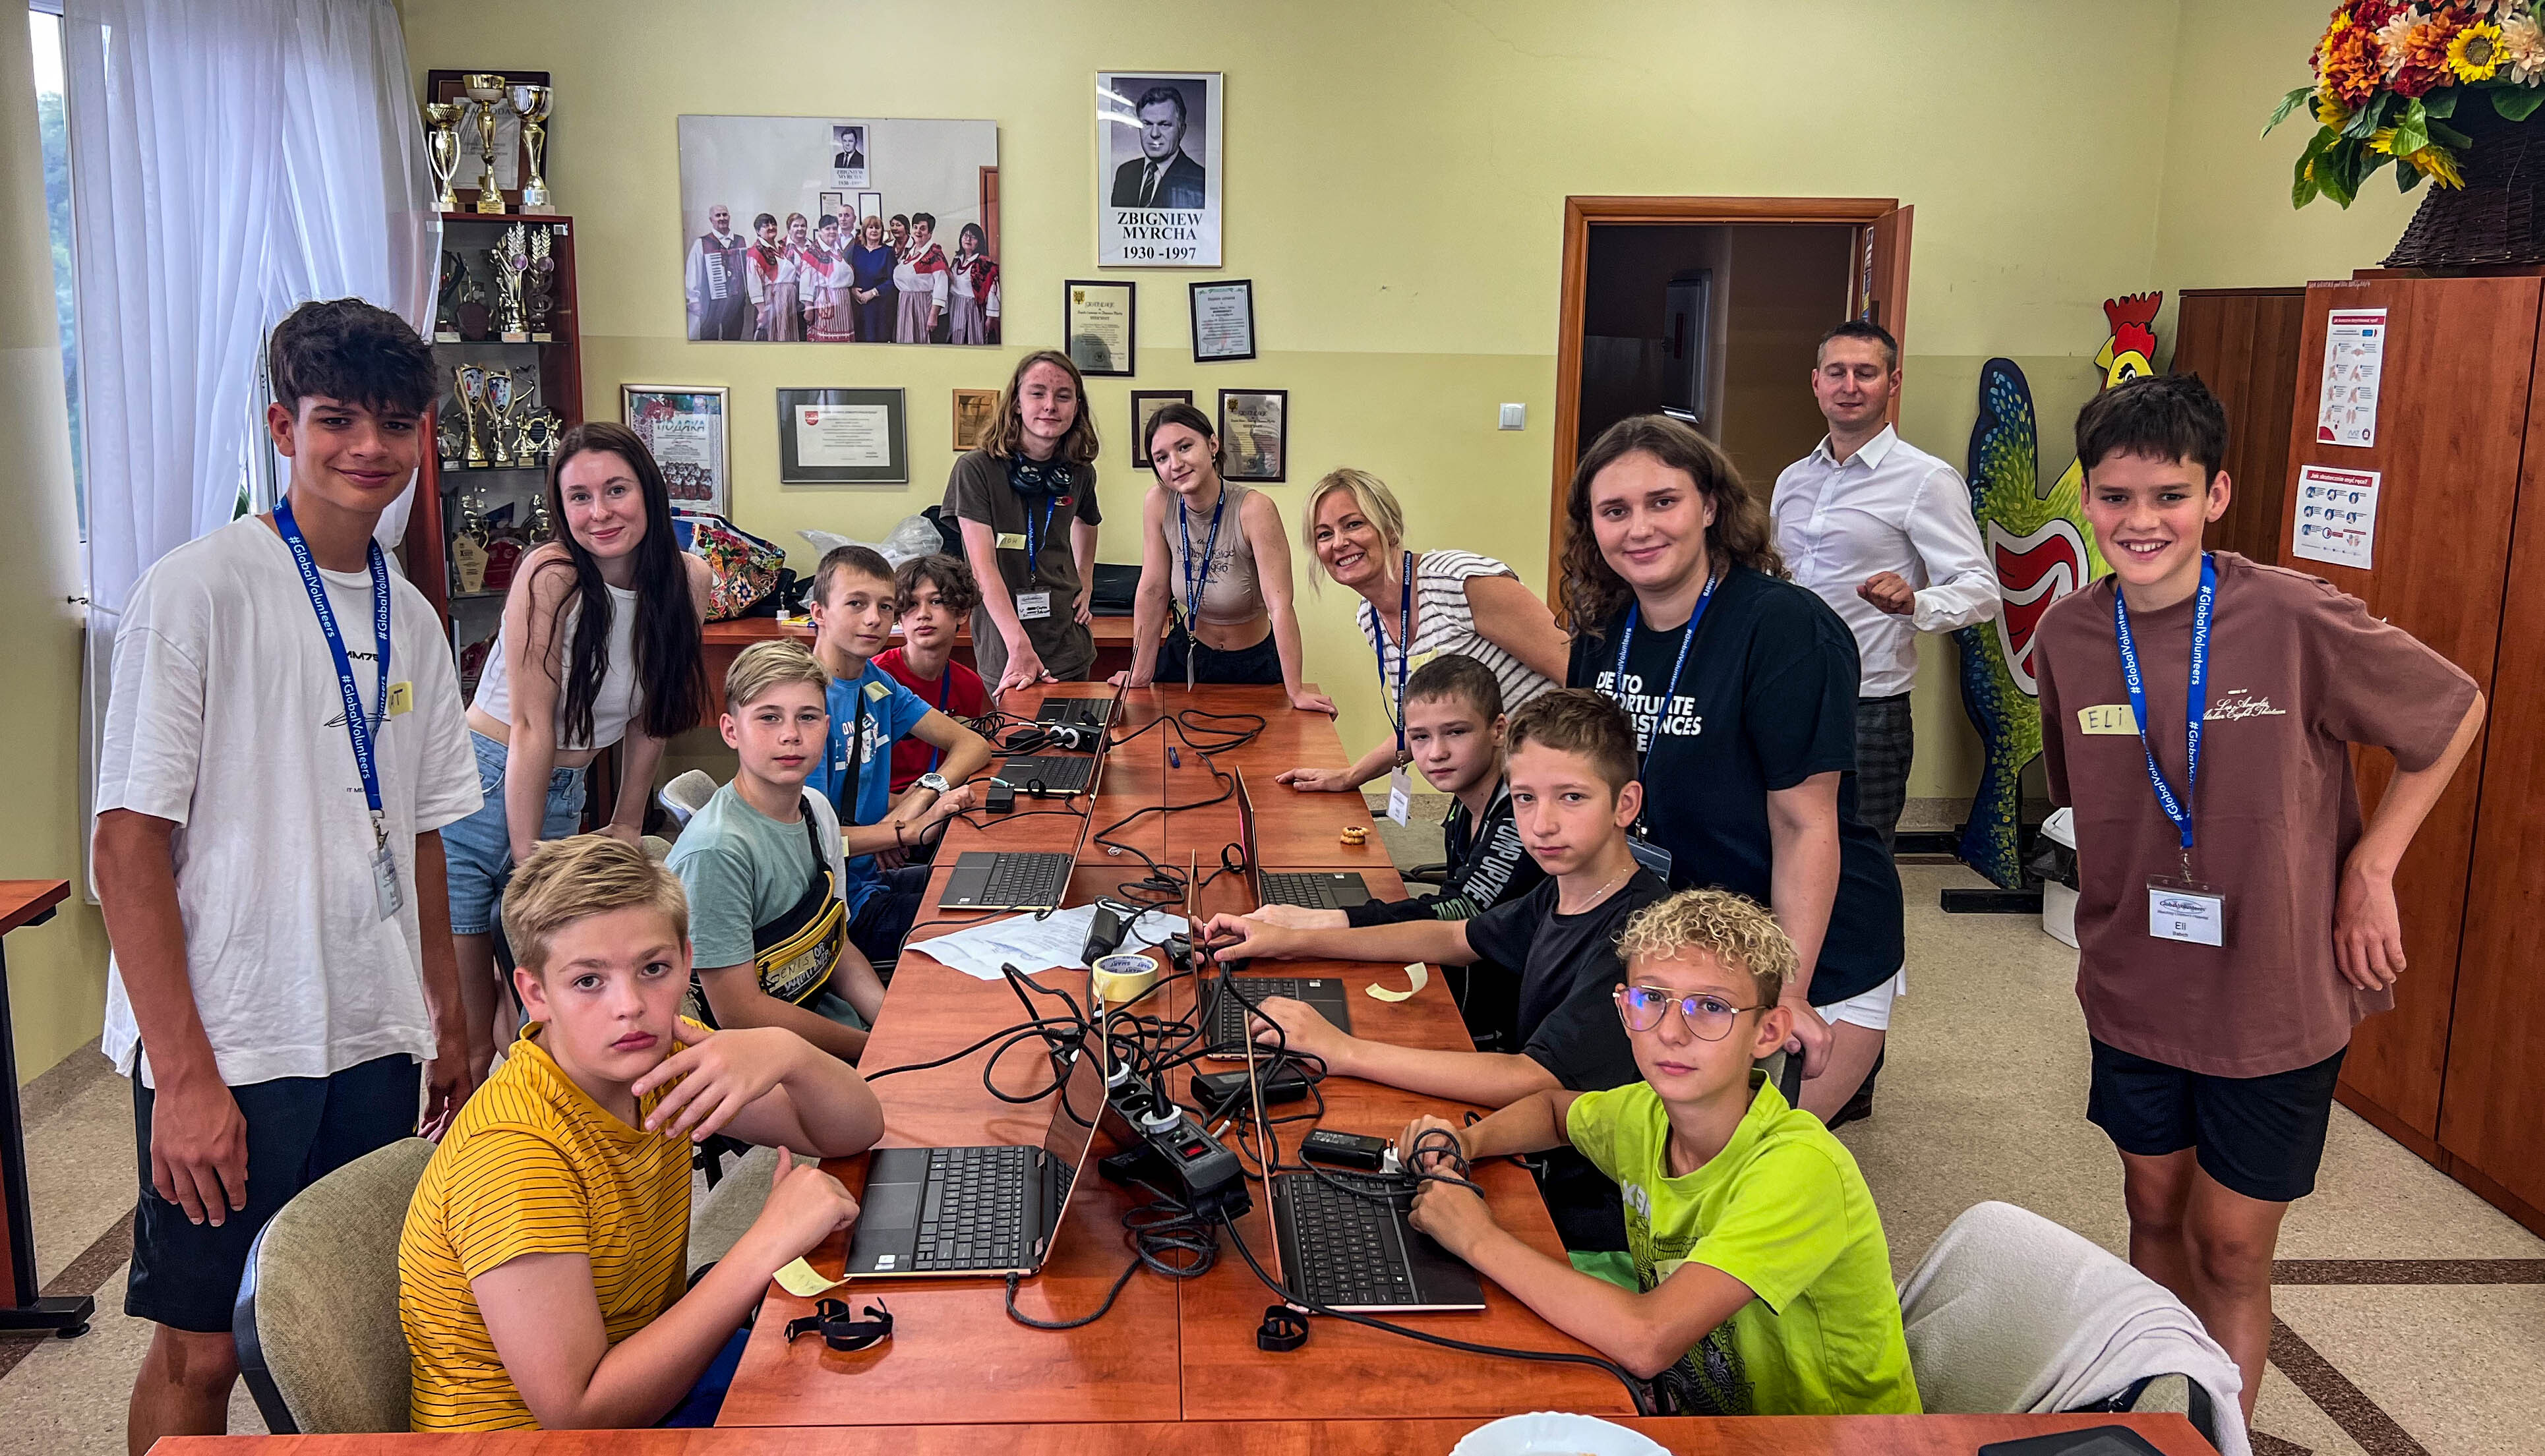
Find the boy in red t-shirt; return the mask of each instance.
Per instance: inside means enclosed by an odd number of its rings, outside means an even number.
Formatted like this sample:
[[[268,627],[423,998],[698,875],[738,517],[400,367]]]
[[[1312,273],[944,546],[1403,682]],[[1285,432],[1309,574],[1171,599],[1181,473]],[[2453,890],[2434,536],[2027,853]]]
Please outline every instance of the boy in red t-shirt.
[[[2393,1006],[2392,986],[2407,967],[2393,873],[2476,736],[2485,707],[2474,682],[2444,658],[2319,578],[2202,549],[2201,530],[2229,506],[2226,415],[2193,376],[2148,376],[2095,396],[2076,424],[2086,516],[2112,574],[2062,599],[2042,616],[2034,648],[2050,798],[2077,811],[2079,990],[2093,1046],[2088,1117],[2110,1135],[2123,1160],[2132,1263],[2181,1297],[2240,1365],[2249,1419],[2269,1343],[2272,1255],[2288,1203],[2314,1190],[2341,1061],[2356,1021]],[[2391,752],[2398,770],[2364,826],[2348,754],[2353,743]]]
[[[971,668],[950,661],[958,629],[981,598],[968,564],[951,555],[939,553],[913,559],[899,566],[895,578],[902,644],[875,657],[875,666],[904,685],[931,706],[967,723],[987,715],[990,704],[983,679]],[[898,795],[923,773],[935,770],[943,752],[907,736],[893,747],[891,767],[891,792]]]

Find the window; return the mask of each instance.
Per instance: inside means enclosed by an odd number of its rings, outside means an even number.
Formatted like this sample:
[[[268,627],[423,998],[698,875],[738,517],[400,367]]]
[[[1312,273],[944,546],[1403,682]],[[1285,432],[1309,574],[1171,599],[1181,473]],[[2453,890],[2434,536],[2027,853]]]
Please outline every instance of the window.
[[[78,518],[84,538],[87,526],[84,475],[83,424],[72,229],[60,0],[39,0],[29,11],[45,197],[68,415],[73,480]]]

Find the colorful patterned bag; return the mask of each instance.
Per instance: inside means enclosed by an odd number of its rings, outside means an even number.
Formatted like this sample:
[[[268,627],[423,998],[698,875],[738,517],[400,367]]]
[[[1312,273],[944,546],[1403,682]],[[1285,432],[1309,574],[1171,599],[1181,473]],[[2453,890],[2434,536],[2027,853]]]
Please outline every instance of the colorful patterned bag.
[[[728,620],[750,614],[751,608],[778,589],[785,558],[782,550],[771,542],[739,529],[723,517],[704,513],[675,513],[674,522],[683,549],[705,560],[713,573],[708,621]]]

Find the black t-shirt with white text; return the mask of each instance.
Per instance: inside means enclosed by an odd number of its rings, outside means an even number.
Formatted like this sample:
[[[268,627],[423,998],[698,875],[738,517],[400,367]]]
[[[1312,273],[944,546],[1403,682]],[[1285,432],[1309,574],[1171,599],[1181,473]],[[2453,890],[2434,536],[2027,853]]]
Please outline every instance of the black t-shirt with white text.
[[[1559,881],[1549,877],[1524,896],[1506,901],[1465,924],[1469,948],[1506,966],[1520,967],[1518,1031],[1521,1051],[1573,1092],[1603,1091],[1642,1080],[1611,995],[1625,973],[1614,946],[1632,913],[1669,895],[1666,883],[1639,866],[1623,886],[1581,915],[1559,915]],[[1542,1195],[1567,1250],[1590,1252],[1625,1250],[1621,1197],[1617,1185],[1569,1147],[1548,1153],[1539,1175]]]
[[[1809,994],[1814,1006],[1827,1006],[1870,991],[1900,970],[1904,960],[1903,900],[1897,871],[1879,839],[1857,816],[1854,731],[1859,670],[1856,643],[1843,620],[1810,590],[1739,565],[1725,572],[1699,623],[1666,711],[1662,702],[1686,630],[1637,627],[1628,646],[1622,692],[1615,680],[1625,613],[1574,638],[1567,684],[1607,693],[1625,706],[1644,748],[1645,825],[1652,840],[1671,852],[1673,887],[1715,886],[1770,905],[1772,850],[1766,796],[1822,772],[1840,771],[1841,879]]]

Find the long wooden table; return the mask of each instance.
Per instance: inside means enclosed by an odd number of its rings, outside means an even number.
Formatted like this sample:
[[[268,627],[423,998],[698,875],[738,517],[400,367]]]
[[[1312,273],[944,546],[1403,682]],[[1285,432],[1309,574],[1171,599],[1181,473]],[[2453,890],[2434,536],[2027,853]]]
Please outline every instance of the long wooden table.
[[[1067,1423],[864,1425],[854,1431],[796,1428],[208,1437],[165,1438],[152,1447],[152,1456],[801,1456],[838,1447],[898,1456],[1114,1456],[1154,1452],[1190,1456],[1441,1456],[1484,1420],[1465,1418]],[[2066,1416],[1958,1415],[1912,1416],[1765,1416],[1728,1419],[1605,1416],[1683,1456],[1970,1456],[1982,1444],[2097,1425],[2124,1425],[2170,1456],[2216,1456],[2213,1449],[2180,1415]]]
[[[782,622],[774,617],[752,616],[707,623],[702,630],[704,664],[708,680],[720,700],[722,684],[734,658],[747,646],[759,641],[788,639],[811,643],[815,634],[808,618],[799,615]],[[1092,675],[1101,680],[1131,665],[1134,631],[1131,617],[1099,615],[1091,619],[1090,630],[1098,654]],[[954,658],[968,666],[975,665],[968,621],[958,627]],[[900,645],[897,629],[891,645]]]

